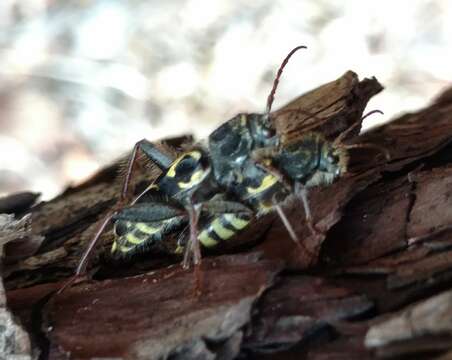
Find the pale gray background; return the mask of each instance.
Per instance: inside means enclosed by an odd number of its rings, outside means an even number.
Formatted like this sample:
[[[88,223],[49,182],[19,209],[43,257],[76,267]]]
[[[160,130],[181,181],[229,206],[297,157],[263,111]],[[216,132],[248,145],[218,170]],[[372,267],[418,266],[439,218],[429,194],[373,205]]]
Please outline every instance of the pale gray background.
[[[65,185],[83,180],[97,169],[127,151],[140,138],[154,139],[189,132],[201,137],[239,111],[262,111],[277,67],[291,48],[301,44],[309,46],[295,56],[284,73],[276,99],[277,106],[318,85],[336,78],[348,69],[356,71],[362,77],[375,75],[386,87],[385,92],[371,101],[370,108],[382,109],[386,115],[372,117],[371,121],[383,121],[402,111],[420,108],[450,82],[452,77],[452,1],[378,1],[222,0],[216,1],[194,0],[147,1],[84,0],[61,1],[41,0],[0,0],[0,194],[27,189],[42,192],[45,199],[56,195]]]

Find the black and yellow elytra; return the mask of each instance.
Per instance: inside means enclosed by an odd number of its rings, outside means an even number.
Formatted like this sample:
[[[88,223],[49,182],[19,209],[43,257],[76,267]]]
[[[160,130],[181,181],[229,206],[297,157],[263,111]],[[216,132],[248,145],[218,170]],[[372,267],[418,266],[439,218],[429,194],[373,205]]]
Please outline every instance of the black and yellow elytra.
[[[291,192],[281,178],[256,162],[252,155],[257,150],[266,149],[270,157],[263,159],[291,182],[298,182],[307,186],[328,185],[345,171],[346,156],[318,134],[312,133],[306,134],[295,142],[281,146],[278,138],[272,130],[266,116],[255,114],[240,114],[222,125],[209,136],[206,148],[200,146],[184,153],[170,161],[149,143],[144,145],[145,153],[160,166],[163,172],[143,196],[138,199],[132,206],[119,212],[115,217],[115,231],[117,236],[112,248],[112,253],[118,257],[128,256],[155,247],[174,253],[181,253],[187,237],[179,236],[187,233],[188,217],[185,208],[190,202],[208,204],[207,209],[212,208],[211,204],[216,204],[216,210],[212,212],[203,208],[199,224],[199,241],[205,247],[213,247],[222,242],[232,238],[249,224],[253,216],[259,216],[273,210],[275,203],[279,203],[288,197]],[[168,247],[165,238],[179,235],[177,246]]]
[[[167,241],[169,237],[187,233],[188,223],[188,214],[185,208],[189,201],[200,202],[204,203],[201,214],[199,237],[200,243],[206,247],[212,247],[222,241],[229,239],[246,226],[252,219],[252,212],[244,205],[226,199],[221,193],[213,178],[208,155],[201,149],[193,149],[182,154],[171,163],[159,160],[158,164],[166,168],[160,177],[130,206],[118,212],[113,218],[115,225],[115,239],[111,249],[113,258],[123,258],[132,256],[137,253],[145,252],[152,248],[171,253],[181,253],[187,238],[181,235],[176,243]],[[154,157],[157,150],[150,144],[146,144],[147,153]]]
[[[194,149],[181,155],[175,159],[170,159],[151,143],[142,140],[142,148],[146,155],[164,171],[151,185],[131,206],[121,210],[113,217],[115,238],[111,251],[113,256],[117,258],[133,256],[136,252],[145,252],[151,248],[172,252],[173,248],[168,248],[168,244],[165,240],[168,236],[182,231],[188,224],[187,212],[183,209],[189,200],[193,201],[206,200],[217,192],[211,177],[210,165],[207,158],[201,149]]]

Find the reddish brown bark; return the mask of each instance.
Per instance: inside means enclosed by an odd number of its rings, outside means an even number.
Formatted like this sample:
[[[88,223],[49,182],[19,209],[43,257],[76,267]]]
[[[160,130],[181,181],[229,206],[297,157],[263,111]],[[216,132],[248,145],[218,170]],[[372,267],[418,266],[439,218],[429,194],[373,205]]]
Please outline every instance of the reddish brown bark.
[[[81,186],[70,189],[54,200],[32,207],[33,233],[46,236],[38,254],[9,264],[4,273],[9,308],[22,322],[45,357],[53,359],[103,357],[136,358],[163,358],[170,355],[178,359],[232,359],[237,357],[271,359],[369,359],[377,357],[406,355],[429,358],[452,352],[451,296],[452,292],[452,179],[451,150],[452,128],[452,90],[448,90],[429,107],[416,113],[405,115],[360,137],[350,136],[353,143],[371,143],[385,148],[392,155],[389,161],[372,149],[353,149],[351,174],[329,187],[311,191],[310,200],[315,224],[325,235],[312,234],[304,221],[300,203],[295,200],[285,208],[310,253],[298,252],[281,223],[271,216],[258,220],[254,227],[242,236],[246,239],[259,237],[253,243],[238,249],[228,249],[232,254],[205,258],[203,262],[203,283],[201,296],[194,295],[194,278],[191,272],[181,270],[178,264],[167,267],[175,259],[145,258],[127,266],[117,267],[108,262],[102,251],[112,241],[110,232],[103,235],[104,245],[90,265],[95,280],[75,285],[59,296],[45,296],[58,288],[73,271],[87,242],[92,236],[95,223],[115,203],[120,191],[120,182],[112,177],[119,165],[112,165]],[[375,79],[361,81],[350,71],[341,78],[291,102],[284,109],[301,108],[304,112],[275,111],[277,127],[290,138],[300,130],[295,124],[310,113],[316,113],[316,119],[303,122],[310,130],[320,131],[332,139],[360,118],[368,99],[382,89]],[[138,184],[149,177],[143,169],[134,180]],[[19,213],[26,207],[21,201]],[[16,210],[10,201],[9,211]]]

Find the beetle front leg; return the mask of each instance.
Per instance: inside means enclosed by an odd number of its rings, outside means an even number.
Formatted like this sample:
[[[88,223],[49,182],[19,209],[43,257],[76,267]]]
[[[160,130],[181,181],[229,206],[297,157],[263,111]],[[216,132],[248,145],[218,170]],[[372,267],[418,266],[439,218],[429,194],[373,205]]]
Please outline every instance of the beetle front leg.
[[[174,160],[174,158],[160,150],[157,146],[145,139],[143,139],[135,144],[130,157],[127,164],[127,170],[124,179],[121,194],[121,200],[124,201],[128,198],[129,188],[130,183],[132,178],[132,174],[140,152],[144,153],[147,157],[163,171],[167,170],[171,165]]]

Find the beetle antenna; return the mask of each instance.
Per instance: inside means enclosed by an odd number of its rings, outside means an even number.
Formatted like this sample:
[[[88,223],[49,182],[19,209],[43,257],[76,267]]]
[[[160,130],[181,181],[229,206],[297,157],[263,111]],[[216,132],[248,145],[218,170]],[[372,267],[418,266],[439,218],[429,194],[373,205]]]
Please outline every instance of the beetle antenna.
[[[375,144],[367,143],[359,143],[357,144],[351,144],[347,145],[343,144],[339,147],[346,149],[361,148],[366,148],[378,150],[380,152],[385,155],[386,160],[389,161],[391,160],[391,156],[389,151],[385,148]]]
[[[276,76],[273,83],[273,86],[269,95],[267,99],[267,105],[266,114],[269,115],[271,111],[272,103],[273,105],[274,97],[275,93],[278,86],[279,80],[282,74],[283,70],[287,64],[289,60],[294,53],[300,49],[307,49],[307,47],[305,46],[298,46],[291,50],[282,63],[279,68]]]
[[[339,146],[343,141],[354,129],[362,124],[363,120],[373,114],[378,113],[383,115],[384,113],[380,110],[372,110],[366,114],[358,121],[351,125],[349,128],[344,131],[337,137],[333,143],[333,146]]]
[[[361,119],[361,121],[363,121],[368,117],[376,113],[378,113],[382,115],[384,115],[384,112],[378,109],[376,109],[371,111],[370,111],[364,115]]]

